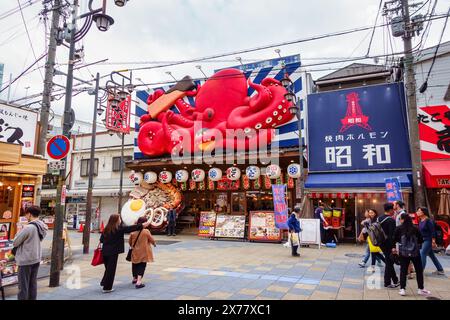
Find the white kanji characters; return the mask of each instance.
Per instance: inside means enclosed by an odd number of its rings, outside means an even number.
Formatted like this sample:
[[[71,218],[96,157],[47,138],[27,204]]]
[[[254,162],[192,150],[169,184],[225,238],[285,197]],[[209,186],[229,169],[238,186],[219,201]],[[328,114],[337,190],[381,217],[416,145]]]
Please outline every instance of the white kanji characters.
[[[390,145],[378,145],[371,144],[367,145],[363,145],[363,152],[364,154],[363,159],[367,160],[368,162],[368,166],[373,166],[374,164],[374,156],[376,159],[376,164],[390,164],[391,162]]]
[[[333,142],[333,136],[325,136],[325,142]]]
[[[340,146],[336,147],[329,147],[325,148],[326,159],[326,163],[329,164],[336,164],[337,167],[351,167],[352,165],[351,152],[351,146]]]
[[[344,136],[342,135],[338,135],[335,137],[335,141],[344,141]]]

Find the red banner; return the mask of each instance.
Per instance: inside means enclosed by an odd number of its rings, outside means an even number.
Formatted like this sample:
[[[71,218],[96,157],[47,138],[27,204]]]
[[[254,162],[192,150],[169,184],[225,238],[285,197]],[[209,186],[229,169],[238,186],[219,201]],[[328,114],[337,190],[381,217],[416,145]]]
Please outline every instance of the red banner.
[[[118,106],[114,107],[111,104],[109,100],[108,101],[106,111],[106,128],[110,130],[127,134],[131,133],[130,132],[130,126],[131,104],[131,95],[128,95],[124,101],[120,102]]]

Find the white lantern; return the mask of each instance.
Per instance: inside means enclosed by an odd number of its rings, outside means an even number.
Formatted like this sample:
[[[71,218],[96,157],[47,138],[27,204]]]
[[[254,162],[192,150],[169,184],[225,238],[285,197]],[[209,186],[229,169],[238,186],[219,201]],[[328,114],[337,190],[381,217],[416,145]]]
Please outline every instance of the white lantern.
[[[150,172],[146,172],[144,176],[144,181],[149,184],[151,184],[156,183],[156,182],[158,178],[157,174],[155,172],[149,171]]]
[[[266,169],[266,176],[271,179],[276,179],[280,177],[281,173],[281,168],[277,165],[269,165]]]
[[[201,169],[194,169],[191,174],[192,178],[195,182],[202,182],[205,178],[205,171]]]
[[[287,169],[288,176],[292,178],[300,178],[301,174],[301,169],[299,164],[298,164],[292,163],[294,164],[290,164]]]
[[[165,184],[170,183],[172,180],[172,173],[169,171],[161,171],[159,174],[159,181]]]
[[[208,176],[211,181],[219,181],[222,177],[222,170],[218,168],[211,168],[208,173]]]
[[[260,177],[261,171],[259,167],[255,166],[250,166],[246,168],[246,176],[251,180],[256,180]]]
[[[177,172],[176,170],[175,177],[176,181],[180,183],[184,183],[188,181],[189,177],[189,175],[188,171],[184,170],[178,170]]]
[[[142,173],[138,172],[136,172],[132,171],[129,177],[132,183],[136,185],[141,185],[139,184],[143,181],[143,177]]]
[[[239,179],[241,176],[241,170],[239,168],[235,167],[231,167],[226,170],[227,177],[228,179],[234,181],[239,180]]]

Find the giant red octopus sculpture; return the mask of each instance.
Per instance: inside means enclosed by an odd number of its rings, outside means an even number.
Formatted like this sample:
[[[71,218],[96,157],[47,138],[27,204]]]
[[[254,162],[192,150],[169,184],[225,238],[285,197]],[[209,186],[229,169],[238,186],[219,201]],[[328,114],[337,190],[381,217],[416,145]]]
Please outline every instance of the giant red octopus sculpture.
[[[138,137],[138,146],[145,155],[152,157],[167,154],[213,150],[220,147],[224,149],[231,146],[236,150],[248,149],[258,141],[265,141],[267,146],[272,141],[274,134],[274,128],[290,121],[294,117],[289,111],[289,107],[293,104],[285,99],[286,90],[279,81],[272,78],[265,78],[260,84],[256,84],[246,79],[242,71],[235,69],[225,69],[216,73],[195,91],[186,91],[185,96],[195,96],[195,107],[189,105],[182,99],[176,100],[175,105],[180,113],[178,114],[170,110],[160,113],[153,118],[148,114],[141,117],[140,129]],[[166,93],[161,90],[156,90],[147,100],[150,111],[153,103]],[[233,129],[241,129],[244,133],[245,144],[239,137],[226,135]],[[257,92],[254,96],[248,97],[248,85]]]

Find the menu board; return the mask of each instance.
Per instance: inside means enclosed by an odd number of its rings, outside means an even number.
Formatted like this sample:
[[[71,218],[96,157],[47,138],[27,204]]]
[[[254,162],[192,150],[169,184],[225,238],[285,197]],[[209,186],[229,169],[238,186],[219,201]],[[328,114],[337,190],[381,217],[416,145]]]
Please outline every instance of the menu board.
[[[281,241],[281,233],[279,229],[275,225],[275,217],[274,212],[254,211],[250,212],[249,233],[248,240],[265,241]]]
[[[18,283],[18,267],[15,261],[14,256],[11,252],[12,248],[13,248],[12,241],[2,241],[0,244],[0,260],[3,266],[1,272],[1,286],[5,286]]]
[[[246,217],[242,215],[243,216],[237,215],[217,215],[216,219],[215,232],[215,237],[232,238],[245,238],[245,225]]]
[[[200,217],[199,226],[198,236],[203,237],[210,237],[214,236],[215,225],[216,217],[216,213],[214,212],[205,212],[205,211],[200,213]]]
[[[22,190],[22,198],[33,198],[34,196],[34,191],[35,189],[34,185],[23,185]]]

